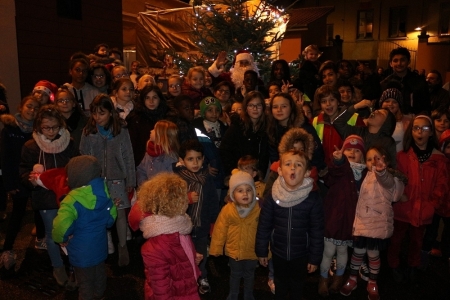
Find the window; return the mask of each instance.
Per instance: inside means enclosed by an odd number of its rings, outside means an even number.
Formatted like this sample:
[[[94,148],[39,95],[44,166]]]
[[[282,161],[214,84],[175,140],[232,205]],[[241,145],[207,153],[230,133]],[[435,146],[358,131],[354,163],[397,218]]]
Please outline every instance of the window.
[[[373,37],[373,10],[362,10],[358,11],[358,22],[357,35],[357,39],[372,39]]]
[[[441,3],[440,8],[439,28],[439,35],[442,36],[450,36],[450,2],[444,2],[446,3]]]
[[[407,9],[406,5],[401,7],[395,7],[390,9],[389,22],[389,38],[407,37],[406,36],[406,25],[407,13]]]

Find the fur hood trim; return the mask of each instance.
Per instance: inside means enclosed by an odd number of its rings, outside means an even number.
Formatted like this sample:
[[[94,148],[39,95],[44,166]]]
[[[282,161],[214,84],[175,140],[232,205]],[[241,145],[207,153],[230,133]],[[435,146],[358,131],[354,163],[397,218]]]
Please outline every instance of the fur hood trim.
[[[295,141],[299,140],[303,142],[305,148],[305,152],[311,161],[313,154],[315,145],[313,136],[305,130],[301,128],[291,128],[284,134],[279,144],[278,149],[280,155],[292,149]]]
[[[15,115],[8,114],[4,114],[0,116],[0,121],[5,125],[13,126],[17,126],[15,117],[13,116]]]

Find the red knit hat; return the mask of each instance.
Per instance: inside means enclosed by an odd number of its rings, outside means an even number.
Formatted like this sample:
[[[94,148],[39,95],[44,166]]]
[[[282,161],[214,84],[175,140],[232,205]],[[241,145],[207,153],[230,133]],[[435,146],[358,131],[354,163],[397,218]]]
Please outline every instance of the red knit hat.
[[[365,148],[363,139],[360,136],[356,135],[349,135],[345,140],[343,144],[343,151],[349,148],[354,148],[360,150],[364,155],[365,151]]]
[[[36,84],[34,88],[32,93],[33,93],[38,90],[46,93],[49,97],[52,102],[54,101],[55,95],[57,93],[58,89],[58,87],[53,83],[46,80],[42,80],[37,83]]]
[[[247,50],[239,50],[236,54],[233,61],[233,67],[237,61],[238,62],[242,60],[246,60],[251,62],[252,64],[254,61],[252,54]]]

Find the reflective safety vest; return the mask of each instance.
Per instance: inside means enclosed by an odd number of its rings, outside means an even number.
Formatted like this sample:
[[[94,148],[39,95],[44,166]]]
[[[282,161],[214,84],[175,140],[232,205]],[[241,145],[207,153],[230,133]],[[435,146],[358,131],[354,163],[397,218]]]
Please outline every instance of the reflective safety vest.
[[[323,115],[325,114],[321,113],[319,115],[314,118],[312,124],[315,129],[317,133],[319,138],[320,138],[321,142],[323,142],[324,122]],[[355,112],[349,120],[348,120],[347,124],[351,126],[355,126],[356,122],[359,115],[356,113]]]

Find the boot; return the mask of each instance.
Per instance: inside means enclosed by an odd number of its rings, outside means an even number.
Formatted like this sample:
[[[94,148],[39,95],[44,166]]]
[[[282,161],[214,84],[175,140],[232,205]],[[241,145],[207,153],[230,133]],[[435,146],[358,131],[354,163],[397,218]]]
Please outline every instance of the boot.
[[[318,288],[318,292],[321,297],[328,297],[329,295],[328,287],[329,279],[330,278],[325,278],[321,276],[319,280]]]
[[[330,292],[333,293],[339,293],[341,288],[343,284],[343,275],[339,276],[335,274],[335,276],[333,278],[332,283],[329,289]]]
[[[129,255],[127,247],[127,245],[123,246],[118,245],[119,256],[118,265],[121,266],[127,266],[129,263]]]
[[[349,296],[352,292],[354,290],[357,288],[357,281],[351,277],[349,277],[349,278],[345,284],[344,284],[340,290],[340,293],[344,296]]]
[[[369,300],[378,300],[380,299],[379,295],[378,288],[376,281],[374,281],[370,280],[367,285],[368,297]]]
[[[68,277],[64,266],[61,267],[55,268],[53,270],[53,275],[59,285],[64,287],[67,283],[68,281]]]

